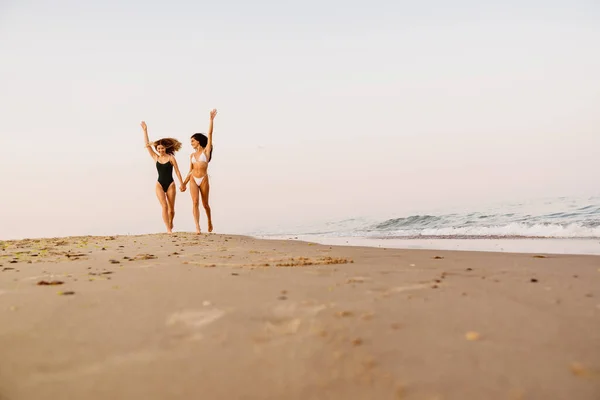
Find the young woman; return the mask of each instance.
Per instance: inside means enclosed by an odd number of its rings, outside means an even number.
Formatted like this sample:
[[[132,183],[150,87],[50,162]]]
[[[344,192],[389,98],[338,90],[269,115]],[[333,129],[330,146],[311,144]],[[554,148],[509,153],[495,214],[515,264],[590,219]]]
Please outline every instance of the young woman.
[[[174,153],[180,149],[182,145],[178,140],[170,138],[164,138],[151,143],[149,142],[146,122],[142,121],[141,126],[144,132],[145,145],[150,155],[155,162],[158,173],[158,180],[155,186],[156,194],[162,208],[162,216],[168,233],[172,233],[175,211],[174,206],[175,204],[176,190],[172,174],[174,168],[180,183],[182,183],[182,177],[175,158]],[[154,146],[156,153],[152,148]]]
[[[182,184],[180,188],[182,192],[186,190],[187,183],[190,181],[191,195],[193,203],[193,213],[195,221],[197,234],[201,234],[199,219],[200,215],[199,208],[199,202],[200,196],[208,219],[208,232],[212,232],[213,228],[211,216],[211,211],[208,200],[209,196],[209,178],[207,172],[208,164],[212,158],[212,143],[213,121],[217,113],[217,109],[213,109],[210,113],[210,122],[208,131],[206,136],[200,133],[195,133],[191,138],[191,144],[195,152],[190,155],[190,170],[185,180]]]

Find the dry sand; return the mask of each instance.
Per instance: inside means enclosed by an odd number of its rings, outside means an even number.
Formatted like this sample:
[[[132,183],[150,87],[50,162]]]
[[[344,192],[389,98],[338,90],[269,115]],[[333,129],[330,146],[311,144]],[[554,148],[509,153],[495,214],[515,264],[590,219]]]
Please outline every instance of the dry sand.
[[[451,252],[326,246],[294,241],[267,241],[238,236],[177,234],[115,237],[80,237],[0,242],[0,399],[380,399],[600,399],[600,256],[535,256],[524,254]]]

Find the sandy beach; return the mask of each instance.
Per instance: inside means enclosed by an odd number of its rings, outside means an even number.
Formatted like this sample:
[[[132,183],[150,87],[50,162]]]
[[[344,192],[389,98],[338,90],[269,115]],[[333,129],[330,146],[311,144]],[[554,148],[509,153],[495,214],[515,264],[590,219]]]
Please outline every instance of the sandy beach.
[[[179,233],[136,236],[78,237],[0,242],[0,399],[352,399],[600,399],[600,256],[487,253],[330,246],[291,240],[263,240],[231,235],[197,235]]]

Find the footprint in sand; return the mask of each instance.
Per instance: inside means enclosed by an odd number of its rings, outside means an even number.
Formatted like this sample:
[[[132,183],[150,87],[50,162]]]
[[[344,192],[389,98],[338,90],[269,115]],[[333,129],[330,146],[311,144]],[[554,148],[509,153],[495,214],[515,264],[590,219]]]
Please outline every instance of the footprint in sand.
[[[132,265],[133,268],[140,268],[138,269],[150,268],[158,266],[158,264],[156,263],[146,263],[148,264],[144,264]]]
[[[177,326],[182,327],[186,330],[188,339],[191,340],[197,340],[202,339],[203,335],[201,334],[200,329],[214,322],[223,317],[225,313],[223,310],[215,309],[209,310],[188,310],[174,313],[169,316],[166,321],[166,325],[170,327],[175,327]]]
[[[425,289],[430,287],[430,285],[426,284],[414,284],[410,285],[407,285],[394,287],[387,289],[383,288],[378,290],[370,290],[367,292],[371,293],[375,293],[380,294],[377,292],[382,292],[385,294],[398,293],[407,291]]]
[[[293,303],[286,304],[281,304],[273,308],[273,313],[276,318],[307,317],[313,317],[323,310],[327,308],[327,305],[323,304],[319,305],[313,305]]]
[[[141,350],[128,353],[118,354],[107,356],[100,360],[86,364],[75,365],[63,368],[56,367],[52,370],[35,372],[28,377],[29,384],[34,385],[43,384],[49,382],[72,382],[77,379],[88,376],[96,376],[107,371],[112,371],[118,368],[131,368],[139,363],[143,365],[156,360],[161,355],[161,351],[147,350]]]
[[[351,277],[346,280],[346,283],[350,284],[355,283],[363,283],[373,280],[369,277],[357,276],[353,277]]]
[[[264,333],[271,338],[296,334],[304,324],[307,328],[312,325],[315,318],[321,311],[326,309],[327,305],[302,305],[294,303],[277,305],[272,311],[272,315],[266,317],[263,327]]]
[[[46,274],[44,275],[39,275],[30,277],[26,277],[19,280],[22,281],[27,281],[43,279],[52,279],[56,276],[58,276],[59,275],[51,274]]]
[[[414,284],[412,285],[400,286],[390,289],[390,292],[395,293],[413,290],[425,289],[429,287],[431,285],[427,284]]]

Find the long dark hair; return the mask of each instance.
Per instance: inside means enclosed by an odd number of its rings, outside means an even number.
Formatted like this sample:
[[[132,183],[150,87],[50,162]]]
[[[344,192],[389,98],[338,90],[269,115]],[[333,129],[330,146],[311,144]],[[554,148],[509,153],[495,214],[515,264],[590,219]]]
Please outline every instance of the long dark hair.
[[[207,146],[208,142],[208,137],[201,133],[196,133],[191,136],[191,138],[192,138],[199,142],[200,146],[204,148]],[[215,146],[211,146],[211,148],[209,156],[209,161],[213,160],[212,159],[212,154],[214,147]]]

